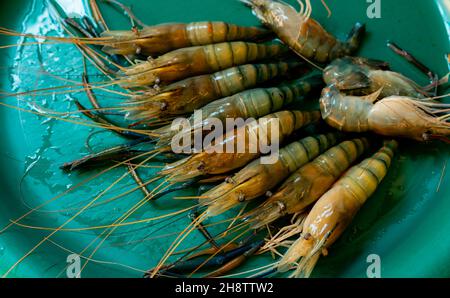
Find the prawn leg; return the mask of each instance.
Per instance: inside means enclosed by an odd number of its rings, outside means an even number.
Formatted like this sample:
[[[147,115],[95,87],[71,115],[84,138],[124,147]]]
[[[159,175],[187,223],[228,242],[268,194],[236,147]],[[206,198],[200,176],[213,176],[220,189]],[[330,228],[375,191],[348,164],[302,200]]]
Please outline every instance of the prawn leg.
[[[203,277],[215,277],[223,274],[235,268],[244,262],[244,261],[257,252],[264,243],[264,240],[259,240],[242,245],[229,251],[217,254],[217,251],[211,251],[211,255],[218,254],[212,257],[208,255],[189,259],[172,265],[168,265],[166,269],[162,271],[162,274],[169,273],[169,275],[173,273],[178,274],[186,272],[192,272],[200,267],[203,269],[219,268]]]
[[[127,165],[128,171],[129,169],[130,174],[135,181],[136,183],[142,191],[146,199],[151,197],[151,193],[143,182],[138,172],[137,171],[136,167],[129,163]]]
[[[202,222],[199,222],[196,226],[196,227],[198,230],[205,238],[211,245],[211,246],[217,250],[221,249],[220,248],[220,247],[211,235]],[[199,217],[200,213],[197,207],[190,212],[189,217],[193,223],[198,217]]]
[[[132,150],[136,146],[145,143],[151,143],[152,141],[148,142],[148,138],[144,138],[131,142],[131,143],[110,148],[100,152],[91,154],[80,159],[72,162],[66,163],[60,167],[65,171],[70,172],[81,169],[91,167],[98,166],[102,164],[109,163],[114,160],[125,160],[132,157],[136,156],[144,152],[140,150]]]
[[[62,21],[80,33],[83,37],[94,38],[98,38],[98,33],[96,32],[91,20],[87,17],[83,17],[79,22],[74,18],[67,17]],[[98,62],[98,66],[101,67],[111,74],[112,74],[120,70],[116,67],[114,67],[114,63],[119,64],[123,64],[119,56],[115,54],[108,54],[112,61],[108,63],[108,65],[105,64],[98,59],[93,58]],[[91,56],[94,54],[85,51],[86,54]]]
[[[388,41],[387,46],[393,51],[405,59],[429,77],[431,83],[429,87],[434,89],[434,96],[438,95],[437,94],[437,89],[439,85],[439,76],[426,66],[410,53],[407,51],[399,47],[398,45],[391,41]]]
[[[265,241],[261,240],[262,241],[257,241],[247,246],[247,250],[241,255],[237,256],[233,259],[227,262],[222,266],[216,270],[204,276],[206,278],[220,277],[241,265],[250,257],[253,255],[264,245]]]

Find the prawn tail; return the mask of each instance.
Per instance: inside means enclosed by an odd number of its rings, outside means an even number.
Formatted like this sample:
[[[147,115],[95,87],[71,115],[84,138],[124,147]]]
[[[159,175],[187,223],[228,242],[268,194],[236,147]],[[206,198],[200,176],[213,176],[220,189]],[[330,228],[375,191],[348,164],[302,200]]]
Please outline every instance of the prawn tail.
[[[348,33],[348,37],[346,41],[346,45],[348,49],[348,54],[352,54],[354,53],[360,48],[361,44],[366,32],[366,28],[365,24],[364,24],[357,22],[353,27],[349,34]]]
[[[331,49],[330,56],[331,60],[338,58],[352,55],[359,49],[366,32],[366,28],[365,24],[359,23],[359,22],[354,25],[347,38],[346,41],[338,42],[332,50]]]

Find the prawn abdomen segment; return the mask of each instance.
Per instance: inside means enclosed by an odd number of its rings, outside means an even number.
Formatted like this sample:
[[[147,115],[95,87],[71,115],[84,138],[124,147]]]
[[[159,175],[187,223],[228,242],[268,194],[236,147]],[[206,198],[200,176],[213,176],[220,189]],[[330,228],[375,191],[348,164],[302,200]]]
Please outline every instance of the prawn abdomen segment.
[[[299,30],[296,40],[294,35],[287,38],[292,39],[290,43],[291,48],[296,52],[305,57],[313,59],[319,62],[326,62],[331,60],[331,51],[339,42],[330,34],[316,21],[311,18],[304,22],[303,22],[299,29]]]
[[[206,64],[210,69],[212,71],[218,71],[229,67],[243,64],[267,58],[271,58],[287,52],[287,48],[280,44],[263,44],[240,42],[230,42],[228,43],[224,43],[209,45],[203,47]]]
[[[324,120],[333,127],[342,131],[349,132],[367,132],[370,128],[368,118],[370,112],[373,105],[371,102],[357,97],[345,96],[337,92],[324,90],[324,94],[320,100],[321,113]]]
[[[269,36],[270,32],[265,29],[257,27],[244,27],[223,22],[194,22],[186,25],[186,34],[191,46],[192,45],[202,45],[211,44],[229,41],[247,40],[248,41],[262,39]]]
[[[358,165],[352,168],[341,181],[336,184],[348,185],[351,186],[344,189],[349,192],[351,188],[351,195],[353,195],[355,200],[362,206],[368,198],[372,195],[387,173],[392,161],[393,156],[398,144],[394,141],[388,144],[370,158],[365,160]]]
[[[279,62],[281,63],[269,64],[252,64],[242,65],[222,71],[212,75],[212,82],[216,91],[221,97],[225,97],[255,86],[259,83],[267,81],[280,75],[285,75],[289,69],[295,67],[297,63],[289,63]]]

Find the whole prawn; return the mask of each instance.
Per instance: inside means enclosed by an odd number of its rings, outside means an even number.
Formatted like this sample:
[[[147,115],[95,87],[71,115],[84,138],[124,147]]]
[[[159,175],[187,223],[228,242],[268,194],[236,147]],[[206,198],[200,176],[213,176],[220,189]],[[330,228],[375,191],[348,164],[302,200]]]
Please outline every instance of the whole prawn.
[[[391,96],[377,101],[380,91],[366,97],[347,96],[342,94],[334,85],[324,89],[320,101],[321,111],[323,119],[330,125],[342,131],[349,132],[361,132],[372,131],[381,135],[395,137],[403,137],[413,139],[419,141],[426,141],[433,138],[447,138],[450,134],[450,124],[448,121],[450,117],[449,109],[450,105],[430,102],[421,102],[416,98],[397,96]]]
[[[343,142],[324,153],[292,174],[265,203],[251,212],[247,219],[255,230],[287,214],[301,213],[324,194],[341,175],[369,148],[369,141],[365,138],[360,138]]]
[[[194,112],[196,110],[217,99],[229,96],[253,87],[261,83],[286,74],[291,70],[299,66],[301,64],[294,62],[289,63],[282,62],[271,64],[251,64],[243,65],[231,68],[209,75],[203,75],[189,78],[172,84],[163,88],[157,94],[141,95],[133,98],[131,103],[123,108],[129,113],[133,119],[142,119],[163,118],[167,116],[180,115]]]
[[[119,71],[119,81],[122,87],[129,88],[148,86],[155,84],[165,84],[198,75],[208,74],[236,66],[264,59],[272,58],[282,54],[289,50],[281,44],[263,44],[240,42],[226,42],[215,44],[178,49],[163,55],[155,59],[150,59],[127,68],[123,71]]]
[[[102,33],[98,43],[103,44],[103,51],[109,54],[131,55],[138,54],[148,56],[157,56],[182,48],[206,45],[224,42],[241,41],[259,41],[270,37],[271,32],[265,29],[256,27],[245,27],[223,22],[195,22],[184,24],[180,23],[170,24],[163,24],[152,26],[145,26],[141,29],[137,29],[125,31],[106,31]]]
[[[160,173],[160,175],[169,177],[172,182],[182,182],[199,176],[223,174],[244,166],[249,162],[257,158],[261,155],[261,150],[256,150],[252,153],[251,147],[255,145],[252,140],[260,144],[264,141],[267,144],[271,145],[272,133],[272,129],[266,129],[269,127],[275,127],[274,133],[278,134],[278,141],[280,143],[295,131],[308,124],[318,121],[321,113],[316,111],[310,112],[295,111],[283,111],[268,115],[254,121],[249,125],[245,125],[238,128],[230,135],[217,139],[215,143],[208,146],[203,152],[194,154],[177,162],[167,165]],[[227,153],[225,148],[237,148],[242,139],[245,152]],[[214,148],[222,148],[221,152]]]
[[[379,98],[383,98],[396,95],[423,99],[430,94],[426,90],[410,79],[399,73],[389,70],[388,64],[382,61],[357,57],[346,57],[335,60],[325,68],[323,75],[326,84],[336,86],[340,91],[349,95],[362,96],[369,95],[381,89]]]
[[[242,2],[251,7],[253,12],[260,21],[275,32],[279,38],[301,57],[321,63],[325,63],[333,60],[337,58],[353,54],[359,47],[362,38],[365,32],[365,26],[359,23],[356,24],[350,33],[346,41],[339,41],[329,33],[316,21],[310,17],[312,10],[310,0],[298,1],[300,5],[300,10],[298,13],[295,8],[281,1],[275,0],[241,0]]]
[[[208,206],[207,215],[212,216],[220,214],[241,203],[250,201],[267,193],[275,187],[292,173],[305,164],[335,144],[341,136],[335,133],[330,133],[325,135],[312,136],[290,144],[281,149],[279,153],[279,158],[277,162],[273,164],[265,164],[259,159],[252,162],[224,182],[212,189],[202,194],[199,200],[202,205]]]
[[[397,141],[388,141],[378,152],[358,165],[352,168],[327,192],[319,199],[307,216],[303,225],[303,231],[302,235],[288,250],[278,265],[278,270],[283,272],[288,270],[293,266],[297,267],[291,277],[309,277],[321,254],[327,256],[327,249],[341,236],[356,214],[369,197],[373,194],[387,173],[398,145]],[[302,260],[296,265],[295,264],[300,258]]]
[[[258,118],[277,111],[294,102],[303,99],[313,91],[321,87],[323,83],[318,75],[295,80],[289,83],[283,83],[277,87],[267,88],[258,88],[245,91],[236,94],[213,102],[205,106],[187,120],[191,123],[187,129],[178,130],[173,128],[171,124],[153,131],[153,134],[159,136],[158,146],[163,147],[172,142],[174,136],[177,135],[181,138],[185,136],[189,138],[197,132],[201,133],[209,127],[214,126],[217,120],[221,121],[225,126],[226,119],[231,118],[235,119],[239,118],[243,119]],[[200,111],[202,116],[203,121],[196,121],[196,116]]]

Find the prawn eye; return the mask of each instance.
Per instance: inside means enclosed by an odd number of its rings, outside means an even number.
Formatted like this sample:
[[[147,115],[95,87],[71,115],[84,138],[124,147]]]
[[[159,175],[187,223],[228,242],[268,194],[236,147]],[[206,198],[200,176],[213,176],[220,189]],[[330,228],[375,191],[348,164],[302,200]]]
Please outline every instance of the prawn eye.
[[[199,166],[198,165],[197,170],[202,171],[203,171],[206,167],[204,162],[201,162]]]
[[[286,210],[286,206],[283,202],[279,201],[277,201],[277,204],[279,208],[280,212],[280,213],[284,214]]]
[[[241,203],[245,201],[245,194],[241,192],[242,193],[239,193],[238,197],[238,201]]]
[[[164,103],[161,103],[160,110],[163,111],[167,110],[168,106],[166,102],[162,102]]]
[[[313,237],[312,236],[310,233],[306,233],[303,237],[304,239],[308,241],[309,240]]]
[[[422,135],[423,140],[426,141],[430,141],[432,138],[432,132],[428,130],[429,131],[424,132]]]

